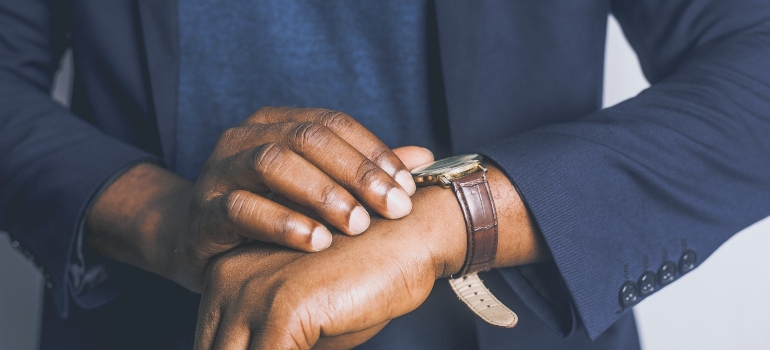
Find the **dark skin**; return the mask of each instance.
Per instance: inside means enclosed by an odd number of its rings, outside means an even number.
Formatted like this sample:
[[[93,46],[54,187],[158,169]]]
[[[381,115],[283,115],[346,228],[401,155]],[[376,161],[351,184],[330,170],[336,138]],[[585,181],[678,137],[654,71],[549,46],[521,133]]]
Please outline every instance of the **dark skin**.
[[[145,269],[170,279],[193,291],[201,292],[205,269],[211,258],[229,250],[250,239],[275,243],[304,252],[315,252],[328,248],[332,239],[329,228],[350,235],[360,234],[369,226],[370,216],[364,205],[383,217],[394,219],[402,217],[412,209],[409,195],[415,192],[415,185],[404,164],[386,145],[352,118],[332,110],[264,107],[257,111],[238,126],[225,132],[205,164],[197,182],[193,184],[155,165],[142,164],[131,169],[112,184],[97,200],[86,221],[89,232],[85,239],[92,248],[110,258]],[[273,194],[284,197],[313,213],[316,219],[270,200]],[[428,150],[420,149],[422,154],[430,154]]]
[[[433,186],[419,189],[413,197],[413,212],[405,218],[393,221],[375,218],[366,234],[359,237],[338,237],[329,249],[317,254],[304,254],[257,243],[246,245],[215,259],[208,272],[199,314],[195,349],[344,349],[359,345],[373,336],[392,319],[416,309],[428,296],[436,281],[459,271],[465,256],[465,228],[459,205],[452,191]],[[509,180],[498,170],[492,166],[488,174],[499,216],[500,230],[498,252],[494,267],[505,267],[541,261],[548,258],[544,245],[529,223],[530,219],[515,193],[500,189]]]
[[[352,171],[340,172],[312,158],[313,150],[293,152],[308,161],[304,163],[285,156],[282,162],[272,163],[271,169],[285,169],[299,166],[298,171],[283,171],[256,179],[251,172],[238,170],[255,168],[237,160],[242,153],[252,154],[265,143],[278,139],[275,135],[259,136],[257,132],[274,133],[282,127],[271,126],[224,134],[195,186],[154,165],[142,164],[123,175],[98,199],[87,220],[90,231],[86,242],[105,256],[155,272],[203,294],[196,334],[196,349],[275,349],[350,348],[370,338],[392,319],[415,309],[426,299],[436,280],[458,272],[465,258],[465,225],[454,193],[436,186],[417,189],[408,208],[414,213],[396,221],[373,217],[365,234],[354,238],[348,224],[351,211],[361,201],[384,217],[397,218],[388,207],[387,193],[393,189],[411,189],[394,180],[400,171],[432,161],[431,153],[417,146],[373,152],[382,142],[323,133],[315,145],[340,164],[354,170],[362,161],[360,154],[380,168],[364,172],[363,178],[344,179]],[[499,218],[499,241],[495,267],[513,266],[547,259],[546,250],[511,182],[496,168],[488,164],[488,176]],[[335,196],[346,210],[334,211],[338,206],[318,205],[318,193],[307,189],[314,183],[305,176],[319,171],[316,181],[331,179],[347,192]],[[332,246],[320,253],[309,254],[260,242],[274,242],[303,251],[316,251],[298,243],[312,241],[312,231],[325,222],[336,233]],[[232,202],[233,193],[247,192],[258,197],[253,203],[268,209],[248,209],[252,215],[235,219],[227,217],[231,205],[215,204]],[[274,122],[308,112],[290,109],[270,110]],[[288,199],[268,198],[250,180],[265,183],[269,177],[270,190]],[[275,207],[294,214],[290,220],[276,220],[270,209]],[[279,222],[290,229],[271,229]],[[285,236],[304,237],[295,242]],[[347,143],[329,141],[340,138]]]

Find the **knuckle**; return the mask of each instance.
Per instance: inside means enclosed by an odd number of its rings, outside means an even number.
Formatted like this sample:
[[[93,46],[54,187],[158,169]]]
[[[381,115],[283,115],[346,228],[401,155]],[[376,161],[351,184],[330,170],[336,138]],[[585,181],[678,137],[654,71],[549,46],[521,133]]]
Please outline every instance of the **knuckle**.
[[[303,152],[307,149],[323,147],[324,142],[322,142],[328,138],[328,129],[324,126],[315,122],[299,122],[294,125],[289,135],[291,141],[290,144],[294,145],[296,151]]]
[[[242,150],[249,145],[253,145],[255,140],[259,139],[259,128],[252,126],[246,126],[242,125],[227,129],[221,133],[216,145],[211,155],[217,155],[221,158],[234,154]]]
[[[263,106],[258,109],[248,118],[248,122],[252,123],[267,124],[274,124],[284,122],[291,118],[291,114],[295,113],[298,109],[293,107],[277,106]]]
[[[247,211],[251,211],[253,204],[249,203],[245,191],[238,190],[226,194],[224,200],[224,206],[223,210],[225,215],[224,216],[229,222],[233,223],[237,222],[246,215]]]
[[[277,107],[271,106],[262,106],[256,110],[251,116],[250,119],[261,119],[265,120],[269,122],[271,118],[278,109]]]
[[[220,307],[209,307],[209,308],[203,311],[202,315],[201,315],[203,319],[209,322],[213,322],[221,318],[222,311]]]
[[[289,322],[281,324],[270,324],[262,327],[261,332],[269,343],[276,349],[304,350],[312,348],[310,342],[304,334],[302,324],[296,323]]]
[[[295,231],[295,223],[294,216],[291,212],[285,211],[278,214],[273,220],[273,229],[274,235],[272,238],[273,241],[285,242],[290,234]]]
[[[237,270],[234,262],[231,261],[231,258],[227,257],[222,257],[213,263],[209,265],[206,278],[207,278],[209,283],[206,283],[207,289],[210,289],[212,285],[217,285],[226,280],[232,275],[233,271]]]
[[[276,107],[270,106],[262,106],[256,110],[254,114],[265,114],[270,113],[275,110],[276,110]]]
[[[278,164],[283,157],[285,151],[284,147],[276,143],[269,142],[254,149],[251,159],[251,166],[257,174],[264,175],[272,168]]]
[[[389,164],[390,160],[391,150],[386,147],[374,146],[372,152],[372,156],[371,161],[376,164],[380,165],[385,164]]]
[[[340,200],[339,187],[333,184],[327,184],[322,186],[317,202],[318,207],[323,211],[329,211],[337,207]]]
[[[354,173],[356,178],[351,182],[358,187],[367,187],[374,183],[381,182],[380,175],[379,167],[370,161],[367,160],[362,162]]]
[[[329,128],[338,132],[344,132],[350,128],[354,123],[353,118],[346,114],[342,112],[327,109],[319,112],[319,117],[318,119],[321,124]]]
[[[320,335],[320,329],[314,325],[312,313],[311,313],[306,301],[301,298],[294,297],[294,298],[279,299],[270,311],[271,316],[275,315],[274,319],[279,320],[276,325],[280,324],[280,326],[273,329],[278,332],[278,338],[280,342],[292,349],[310,349]],[[293,290],[286,293],[296,293]]]
[[[236,139],[240,134],[241,133],[240,128],[236,127],[232,127],[234,128],[229,128],[225,130],[220,138],[220,140],[227,140]]]

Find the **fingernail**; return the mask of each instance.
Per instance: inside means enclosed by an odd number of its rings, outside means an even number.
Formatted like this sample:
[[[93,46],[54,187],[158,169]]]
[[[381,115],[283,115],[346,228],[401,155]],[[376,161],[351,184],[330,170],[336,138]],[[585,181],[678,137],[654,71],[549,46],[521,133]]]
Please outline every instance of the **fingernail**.
[[[431,153],[431,158],[434,158],[434,154],[433,153],[430,149],[426,148],[423,147],[423,149],[429,153],[430,155]]]
[[[312,233],[311,244],[313,248],[317,251],[321,251],[327,249],[331,244],[332,240],[332,236],[329,230],[322,226],[318,226]]]
[[[406,215],[410,212],[412,208],[412,204],[410,199],[408,195],[402,189],[393,187],[388,193],[387,196],[387,208],[390,215],[392,219],[400,218]]]
[[[404,190],[410,196],[415,193],[416,189],[415,183],[410,173],[402,170],[396,174],[395,179]]]
[[[351,213],[349,223],[349,229],[352,234],[357,235],[365,231],[369,226],[370,222],[370,218],[367,212],[360,206],[356,206]]]

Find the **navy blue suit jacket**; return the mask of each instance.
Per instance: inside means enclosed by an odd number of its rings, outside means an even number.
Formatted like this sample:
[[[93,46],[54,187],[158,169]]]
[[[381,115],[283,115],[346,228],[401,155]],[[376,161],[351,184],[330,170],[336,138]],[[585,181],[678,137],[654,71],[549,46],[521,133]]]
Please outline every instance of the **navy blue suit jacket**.
[[[479,1],[438,1],[435,5],[449,133],[454,153],[479,152],[496,162],[517,186],[553,255],[553,262],[495,271],[486,275],[503,299],[523,313],[520,327],[511,331],[491,329],[476,321],[474,342],[484,349],[517,344],[521,347],[608,348],[637,345],[631,314],[619,301],[620,286],[650,271],[662,278],[661,265],[674,263],[673,279],[707,257],[731,235],[770,214],[770,5],[764,0],[706,1],[645,0],[583,1]],[[176,1],[0,0],[0,225],[41,267],[49,284],[46,299],[43,348],[59,348],[184,347],[194,327],[196,295],[141,271],[114,263],[107,285],[79,296],[73,292],[68,276],[74,239],[90,202],[101,186],[119,172],[141,161],[173,162],[178,74],[178,42]],[[601,111],[602,81],[606,20],[610,11],[617,17],[652,86],[633,99]],[[452,339],[463,309],[436,300],[453,299],[441,286],[421,309],[395,322],[374,339],[371,348],[399,343],[417,348],[421,337],[444,349],[440,339]],[[48,98],[53,74],[66,47],[74,48],[75,80],[71,111]],[[121,291],[121,296],[105,305],[107,287]],[[419,332],[412,343],[407,332]]]

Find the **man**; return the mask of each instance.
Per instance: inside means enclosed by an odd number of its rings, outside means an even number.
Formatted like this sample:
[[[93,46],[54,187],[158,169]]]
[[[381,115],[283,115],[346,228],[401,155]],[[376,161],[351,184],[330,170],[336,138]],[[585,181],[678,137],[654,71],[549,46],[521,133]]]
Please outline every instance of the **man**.
[[[0,225],[37,257],[48,276],[42,348],[189,348],[197,319],[196,348],[268,348],[349,347],[362,344],[362,348],[638,348],[631,306],[691,270],[734,233],[768,215],[768,139],[770,6],[760,1],[710,2],[699,1],[527,2],[289,3],[236,1],[182,2],[31,2],[3,4],[0,91],[2,110]],[[489,191],[497,211],[499,233],[491,272],[481,275],[494,294],[520,314],[520,324],[511,330],[492,328],[466,310],[441,279],[466,270],[466,222],[454,193],[435,186],[417,190],[405,171],[431,159],[422,148],[391,148],[410,144],[430,148],[437,158],[474,151],[487,157]],[[599,112],[604,32],[608,10],[613,11],[638,54],[652,88],[625,103]],[[71,44],[75,57],[76,81],[71,114],[46,98],[59,53]],[[197,297],[178,286],[203,293],[196,319]],[[313,108],[259,108],[270,104]],[[275,242],[294,250],[258,242]]]

